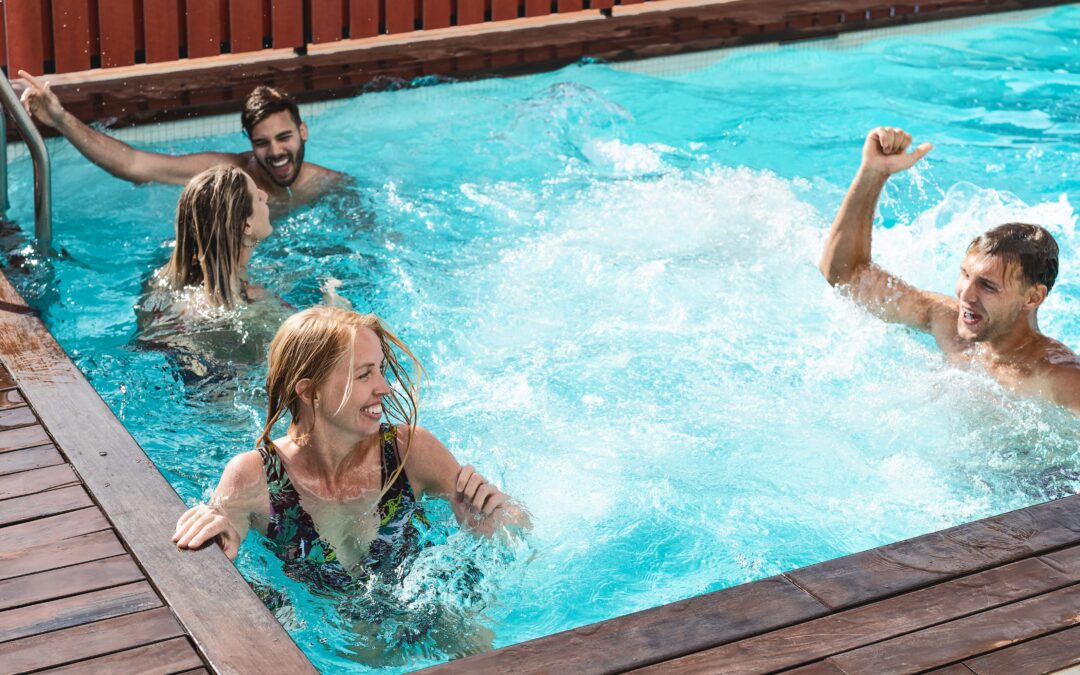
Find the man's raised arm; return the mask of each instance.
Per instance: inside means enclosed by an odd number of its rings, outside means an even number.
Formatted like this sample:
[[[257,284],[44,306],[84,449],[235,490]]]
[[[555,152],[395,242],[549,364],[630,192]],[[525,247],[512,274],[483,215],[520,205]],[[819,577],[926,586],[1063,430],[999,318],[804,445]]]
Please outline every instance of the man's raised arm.
[[[184,184],[193,176],[206,169],[219,164],[230,164],[242,167],[243,162],[237,154],[208,152],[174,156],[138,150],[118,140],[91,128],[66,111],[47,83],[43,83],[24,71],[18,71],[27,84],[21,99],[25,109],[42,123],[55,128],[88,159],[114,176],[136,183],[154,182]]]
[[[906,324],[930,332],[935,308],[949,309],[950,298],[919,290],[874,264],[871,258],[871,230],[876,207],[885,184],[891,175],[910,168],[931,150],[932,144],[921,144],[910,153],[911,136],[902,130],[884,127],[871,130],[863,146],[861,165],[834,221],[819,264],[820,270],[831,285],[847,287],[853,299],[872,313],[886,321]]]

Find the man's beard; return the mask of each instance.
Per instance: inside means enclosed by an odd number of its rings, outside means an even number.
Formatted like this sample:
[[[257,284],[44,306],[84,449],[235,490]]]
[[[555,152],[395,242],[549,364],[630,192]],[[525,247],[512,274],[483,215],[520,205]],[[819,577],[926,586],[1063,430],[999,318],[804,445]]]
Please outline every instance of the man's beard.
[[[289,188],[298,178],[303,164],[305,152],[305,142],[301,141],[299,148],[295,156],[286,153],[289,157],[292,167],[292,172],[288,179],[284,181],[279,180],[277,176],[272,169],[269,162],[269,157],[265,162],[263,168],[269,176],[274,184],[280,187]]]

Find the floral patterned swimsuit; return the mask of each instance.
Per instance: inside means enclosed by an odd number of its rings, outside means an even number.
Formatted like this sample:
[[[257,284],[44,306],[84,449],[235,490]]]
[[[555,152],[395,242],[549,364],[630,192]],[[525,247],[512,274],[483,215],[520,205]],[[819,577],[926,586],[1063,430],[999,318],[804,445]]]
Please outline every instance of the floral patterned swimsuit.
[[[336,552],[318,533],[311,517],[304,509],[297,493],[273,445],[269,443],[259,449],[267,481],[270,501],[270,522],[266,534],[273,552],[286,563],[285,571],[292,576],[334,587],[346,586],[356,580],[338,560]],[[395,481],[383,495],[378,505],[379,528],[363,566],[370,572],[388,567],[396,568],[417,549],[420,535],[429,528],[429,523],[416,498],[405,472],[401,470]],[[384,423],[380,428],[382,456],[381,471],[383,485],[396,470],[400,462],[397,450],[395,427]]]

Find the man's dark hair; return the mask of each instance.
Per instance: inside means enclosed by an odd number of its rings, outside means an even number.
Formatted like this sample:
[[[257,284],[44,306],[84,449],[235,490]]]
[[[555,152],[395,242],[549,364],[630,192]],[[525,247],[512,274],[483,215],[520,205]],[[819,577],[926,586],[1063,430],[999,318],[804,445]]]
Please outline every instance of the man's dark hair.
[[[268,117],[279,112],[288,111],[297,126],[301,125],[301,120],[298,107],[295,101],[285,93],[277,89],[267,86],[257,86],[246,99],[241,121],[246,135],[250,138],[253,128]]]
[[[975,238],[968,248],[968,253],[975,252],[990,256],[1001,256],[1007,261],[1019,264],[1025,281],[1029,284],[1044,284],[1049,292],[1055,283],[1059,266],[1059,247],[1052,235],[1044,228],[1038,225],[1019,223],[1008,223],[996,227]]]

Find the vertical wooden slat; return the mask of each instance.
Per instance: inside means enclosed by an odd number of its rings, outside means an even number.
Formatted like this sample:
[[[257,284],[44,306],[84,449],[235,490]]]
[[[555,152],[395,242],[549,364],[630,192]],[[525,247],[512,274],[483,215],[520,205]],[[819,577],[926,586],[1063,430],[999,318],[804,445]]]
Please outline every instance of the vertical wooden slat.
[[[518,18],[518,0],[492,0],[491,8],[492,14],[492,20],[495,21]]]
[[[8,34],[7,49],[7,62],[10,68],[9,72],[14,76],[20,68],[34,75],[42,74],[44,67],[44,53],[42,27],[43,18],[41,0],[6,0],[4,9]]]
[[[380,27],[381,0],[350,0],[349,7],[349,26],[351,38],[360,38],[378,36]]]
[[[304,44],[303,25],[303,7],[302,0],[272,0],[271,7],[272,43],[274,48],[300,47]]]
[[[228,6],[229,18],[229,37],[231,53],[236,53],[256,51],[262,49],[262,0],[229,0]]]
[[[592,0],[590,5],[591,9],[606,9],[610,8],[614,6],[614,0]]]
[[[423,21],[422,26],[426,30],[449,27],[451,16],[451,0],[423,0],[423,12],[422,17]]]
[[[179,59],[181,39],[180,35],[182,17],[180,0],[144,0],[144,28],[146,47],[146,62],[151,63],[173,61]]]
[[[136,33],[134,0],[105,0],[99,3],[99,15],[101,62],[103,68],[130,65],[135,64]]]
[[[343,5],[335,0],[316,0],[310,4],[311,20],[311,42],[316,43],[322,43],[336,41],[342,38],[343,17],[342,12]]]
[[[414,3],[410,0],[386,0],[385,8],[386,22],[386,28],[388,33],[399,33],[414,31],[415,14]]]
[[[550,0],[525,0],[525,15],[529,17],[542,16],[551,14],[551,4]]]
[[[558,0],[557,8],[559,13],[576,11],[580,11],[584,9],[584,0]]]
[[[3,4],[4,0],[0,0],[0,66],[4,66],[8,65],[8,24],[9,23],[4,21],[3,12]],[[10,72],[11,77],[15,77],[15,72]]]
[[[639,4],[644,2],[646,0],[622,0],[621,4],[624,5],[635,4]]]
[[[484,22],[485,4],[484,0],[458,0],[457,7],[457,25],[464,25],[480,23]]]
[[[54,62],[57,73],[88,70],[90,66],[90,35],[89,31],[90,19],[87,0],[52,0],[53,8]]]
[[[189,58],[193,58],[217,55],[221,53],[221,44],[224,34],[222,30],[220,17],[223,9],[222,0],[187,0],[187,45]]]

